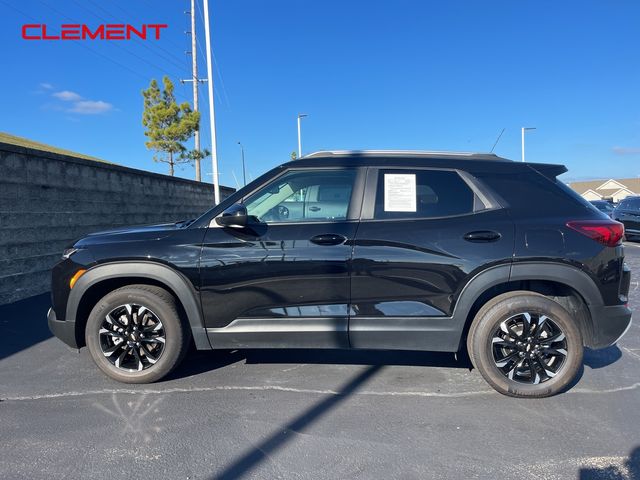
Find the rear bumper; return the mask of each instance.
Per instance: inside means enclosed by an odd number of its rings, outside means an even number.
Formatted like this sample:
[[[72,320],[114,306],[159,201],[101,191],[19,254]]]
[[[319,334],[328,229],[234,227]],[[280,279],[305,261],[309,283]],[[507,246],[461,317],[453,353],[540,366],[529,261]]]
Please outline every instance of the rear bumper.
[[[79,348],[77,342],[75,332],[75,322],[66,320],[58,320],[54,311],[51,307],[47,314],[48,322],[48,326],[52,334],[69,346],[75,349]]]
[[[619,341],[628,330],[631,324],[632,318],[632,313],[630,309],[623,305],[618,306],[604,306],[597,309],[593,316],[593,324],[594,328],[592,345],[588,345],[593,348],[604,348],[614,344]]]

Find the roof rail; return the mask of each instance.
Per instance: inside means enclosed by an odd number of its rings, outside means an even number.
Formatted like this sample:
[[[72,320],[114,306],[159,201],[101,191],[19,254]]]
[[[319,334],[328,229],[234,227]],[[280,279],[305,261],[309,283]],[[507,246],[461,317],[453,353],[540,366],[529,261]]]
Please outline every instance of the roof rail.
[[[318,151],[299,157],[302,159],[331,156],[335,155],[339,156],[346,155],[371,156],[387,155],[402,156],[432,156],[441,155],[452,156],[471,157],[478,156],[499,158],[495,154],[491,153],[465,152],[439,151],[405,150],[328,150],[324,151]]]

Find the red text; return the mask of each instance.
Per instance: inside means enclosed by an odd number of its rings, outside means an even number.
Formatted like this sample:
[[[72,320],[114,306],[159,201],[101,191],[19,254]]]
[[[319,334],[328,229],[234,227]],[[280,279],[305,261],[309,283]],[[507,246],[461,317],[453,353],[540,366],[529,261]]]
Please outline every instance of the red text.
[[[139,27],[127,24],[103,24],[93,28],[85,24],[62,24],[59,28],[55,29],[46,24],[26,24],[22,26],[22,38],[26,40],[127,40],[134,38],[138,38],[145,40],[149,37],[156,40],[160,39],[161,29],[168,28],[168,24],[144,24]]]

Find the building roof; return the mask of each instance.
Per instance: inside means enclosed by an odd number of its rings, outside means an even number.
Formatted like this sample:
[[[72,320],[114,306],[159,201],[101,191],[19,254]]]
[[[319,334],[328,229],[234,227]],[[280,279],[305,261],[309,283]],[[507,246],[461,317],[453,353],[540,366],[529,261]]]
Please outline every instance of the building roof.
[[[640,194],[640,178],[624,178],[622,179],[600,179],[587,181],[571,182],[568,185],[575,191],[580,194],[583,194],[589,190],[591,190],[603,196],[609,196],[618,191],[622,188],[604,189],[600,189],[597,187],[605,186],[610,181],[616,182],[629,191]]]
[[[616,188],[614,189],[605,189],[595,190],[597,191],[595,192],[604,197],[610,197],[621,190],[626,190],[622,188]]]

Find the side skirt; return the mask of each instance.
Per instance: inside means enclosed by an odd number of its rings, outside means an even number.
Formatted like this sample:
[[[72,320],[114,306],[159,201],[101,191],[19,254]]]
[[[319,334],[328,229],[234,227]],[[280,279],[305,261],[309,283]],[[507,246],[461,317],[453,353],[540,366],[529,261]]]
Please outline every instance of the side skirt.
[[[205,329],[213,349],[253,348],[349,348],[346,318],[330,318],[324,317],[316,318],[305,317],[301,318],[238,318],[226,327]]]
[[[448,317],[358,317],[351,317],[349,337],[352,348],[367,349],[405,350],[452,352],[457,352],[464,322]]]

